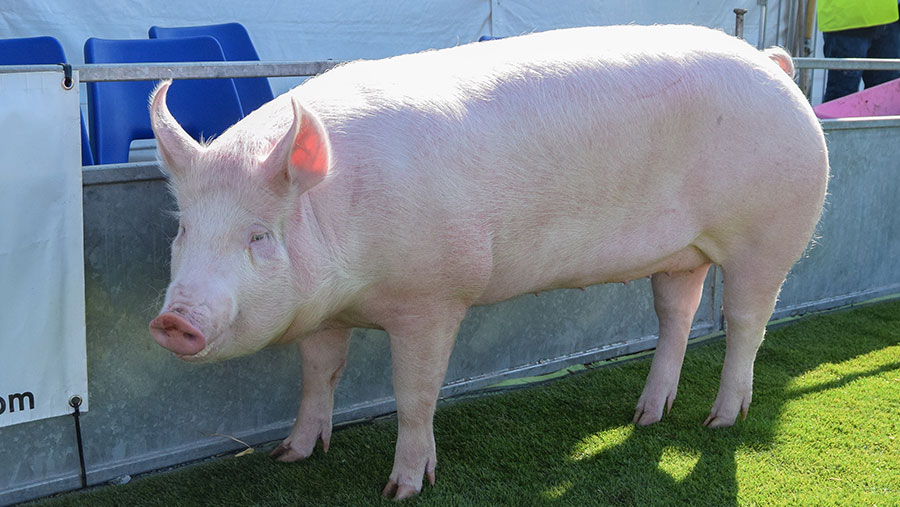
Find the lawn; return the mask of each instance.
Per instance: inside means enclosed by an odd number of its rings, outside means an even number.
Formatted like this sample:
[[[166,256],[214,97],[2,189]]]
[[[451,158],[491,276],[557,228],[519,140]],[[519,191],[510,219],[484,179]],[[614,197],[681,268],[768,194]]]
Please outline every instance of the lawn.
[[[894,301],[804,319],[769,332],[756,360],[754,397],[748,418],[727,429],[710,430],[701,426],[715,397],[725,342],[719,339],[688,350],[675,407],[660,423],[644,429],[629,423],[650,364],[649,357],[616,362],[531,387],[486,396],[443,401],[434,417],[438,456],[437,486],[424,488],[415,505],[734,505],[900,505],[900,302]],[[318,452],[306,462],[281,465],[265,455],[275,442],[246,455],[224,457],[164,473],[148,475],[121,486],[107,486],[44,500],[40,505],[109,506],[142,505],[365,505],[389,503],[378,496],[391,470],[396,420],[388,418],[335,431],[329,454]]]

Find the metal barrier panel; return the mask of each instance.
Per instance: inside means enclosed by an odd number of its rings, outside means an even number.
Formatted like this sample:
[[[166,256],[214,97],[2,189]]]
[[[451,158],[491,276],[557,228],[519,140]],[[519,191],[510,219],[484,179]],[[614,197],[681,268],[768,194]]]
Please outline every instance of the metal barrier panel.
[[[293,346],[278,346],[245,358],[210,365],[193,365],[178,361],[149,338],[146,325],[156,313],[168,280],[169,243],[178,225],[167,211],[175,208],[156,164],[85,168],[83,194],[88,366],[91,411],[81,416],[89,484],[185,462],[238,448],[238,444],[220,435],[230,435],[254,444],[285,437],[299,406],[300,374],[299,355]],[[900,290],[900,261],[895,254],[900,244],[900,220],[896,219],[897,162],[900,157],[900,119],[825,123],[833,165],[828,208],[819,230],[822,239],[794,270],[784,288],[776,316],[833,307]],[[449,366],[445,396],[489,385],[510,376],[537,374],[655,346],[656,325],[648,280],[639,280],[627,286],[612,285],[523,296],[499,305],[472,309],[464,322]],[[78,487],[78,460],[70,417],[5,428],[0,444],[0,505]],[[358,331],[354,334],[345,374],[336,395],[335,423],[392,411],[389,344],[383,332]],[[718,273],[711,270],[693,331],[697,335],[720,329]],[[626,405],[635,403],[640,393],[616,393]]]
[[[794,267],[782,290],[774,319],[814,310],[833,308],[873,298],[900,293],[900,222],[896,197],[900,194],[898,163],[900,159],[900,116],[887,119],[848,119],[823,121],[831,166],[831,174],[823,217],[818,226],[814,244]]]

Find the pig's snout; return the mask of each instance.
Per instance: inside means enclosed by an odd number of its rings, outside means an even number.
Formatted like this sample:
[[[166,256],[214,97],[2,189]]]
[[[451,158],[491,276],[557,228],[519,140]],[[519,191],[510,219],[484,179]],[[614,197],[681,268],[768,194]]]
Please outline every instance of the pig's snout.
[[[150,333],[156,342],[163,347],[181,356],[188,356],[196,354],[203,350],[206,344],[206,339],[202,333],[186,319],[178,314],[170,311],[162,313],[150,322]]]

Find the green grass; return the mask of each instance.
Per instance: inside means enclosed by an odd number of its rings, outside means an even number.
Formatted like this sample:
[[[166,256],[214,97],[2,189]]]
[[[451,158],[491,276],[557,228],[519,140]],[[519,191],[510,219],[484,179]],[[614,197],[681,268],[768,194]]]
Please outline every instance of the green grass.
[[[714,400],[724,351],[723,340],[690,349],[687,355],[673,412],[651,428],[636,428],[629,421],[649,367],[649,358],[625,362],[526,389],[441,404],[434,420],[439,462],[436,488],[426,486],[415,505],[731,505],[900,505],[900,302],[889,302],[834,314],[815,316],[770,332],[757,357],[754,398],[748,419],[728,429],[710,430],[700,426]],[[305,462],[280,465],[261,452],[239,457],[227,457],[135,480],[123,486],[110,486],[53,498],[41,505],[113,506],[132,505],[348,505],[388,504],[378,496],[391,468],[396,421],[392,418],[335,432],[328,455],[319,452]],[[258,450],[267,452],[275,443]]]

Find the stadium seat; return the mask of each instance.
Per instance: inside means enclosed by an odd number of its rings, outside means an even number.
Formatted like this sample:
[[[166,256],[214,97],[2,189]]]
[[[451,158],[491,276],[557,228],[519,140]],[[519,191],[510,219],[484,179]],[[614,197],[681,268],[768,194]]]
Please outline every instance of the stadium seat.
[[[88,109],[94,154],[98,164],[120,163],[127,162],[131,140],[153,138],[148,109],[148,98],[156,84],[151,81],[130,81],[126,82],[88,82]],[[243,114],[234,84],[232,79],[204,79],[200,80],[178,80],[171,87],[167,97],[169,109],[189,135],[199,140],[221,134],[230,126],[242,118]],[[146,39],[116,40],[92,38],[85,42],[84,55],[85,63],[131,63],[224,61],[224,55],[218,42],[211,36],[174,39]]]
[[[238,23],[227,23],[223,24],[182,27],[164,27],[152,26],[149,31],[149,37],[163,39],[199,36],[211,36],[217,39],[222,47],[226,61],[259,61],[259,57],[245,27]],[[244,114],[248,114],[263,104],[273,99],[273,93],[267,78],[243,78],[234,80]]]
[[[47,36],[37,37],[4,39],[0,39],[0,65],[37,65],[67,63],[63,48],[57,39]],[[93,165],[94,161],[83,118],[81,117],[82,165]]]

